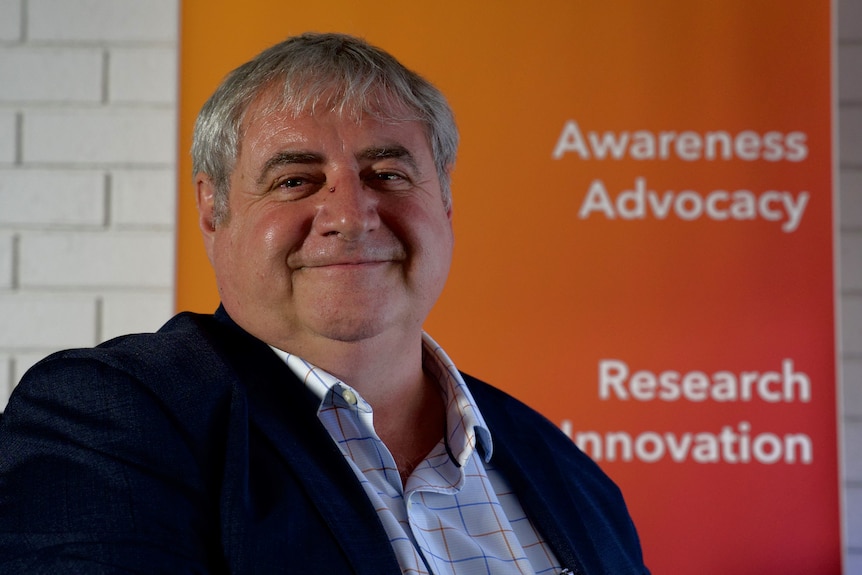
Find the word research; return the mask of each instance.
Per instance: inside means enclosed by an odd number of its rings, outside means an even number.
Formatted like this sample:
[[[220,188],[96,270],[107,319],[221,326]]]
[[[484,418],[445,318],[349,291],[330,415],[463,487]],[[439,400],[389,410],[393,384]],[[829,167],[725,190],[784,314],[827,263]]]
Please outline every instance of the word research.
[[[602,401],[615,400],[625,401],[632,400],[646,402],[655,400],[669,402],[684,400],[692,402],[751,402],[757,400],[769,403],[810,402],[812,393],[811,377],[795,369],[793,360],[783,359],[780,371],[744,371],[737,373],[725,370],[709,374],[697,370],[684,373],[672,370],[655,373],[645,370],[639,370],[632,373],[628,365],[621,360],[604,359],[599,362],[598,396]]]
[[[678,191],[667,190],[660,192],[649,189],[645,177],[636,177],[633,188],[624,190],[612,197],[601,179],[595,179],[590,186],[578,212],[579,219],[587,219],[594,215],[601,215],[610,220],[644,220],[650,218],[663,221],[672,216],[685,221],[691,221],[705,218],[715,221],[730,221],[762,220],[779,223],[783,232],[790,233],[797,230],[801,222],[810,197],[808,191],[802,191],[795,195],[791,192],[770,190],[759,194],[743,189],[734,191],[716,190],[705,193],[689,190]]]

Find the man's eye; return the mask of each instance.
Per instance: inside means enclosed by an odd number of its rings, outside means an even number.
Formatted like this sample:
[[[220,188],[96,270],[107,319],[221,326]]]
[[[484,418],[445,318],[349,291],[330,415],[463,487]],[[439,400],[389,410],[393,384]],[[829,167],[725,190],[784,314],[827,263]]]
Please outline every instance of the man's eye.
[[[272,190],[278,192],[278,197],[284,200],[292,201],[302,199],[315,193],[321,186],[319,178],[305,176],[296,176],[286,177],[275,182]]]
[[[395,172],[375,172],[366,180],[369,186],[382,190],[389,190],[394,191],[409,188],[409,179],[402,174]]]
[[[293,178],[288,178],[283,180],[278,183],[278,187],[293,188],[301,186],[307,182],[304,178],[295,177]]]
[[[375,174],[375,178],[379,180],[386,181],[391,181],[400,180],[402,177],[397,174],[385,172]]]

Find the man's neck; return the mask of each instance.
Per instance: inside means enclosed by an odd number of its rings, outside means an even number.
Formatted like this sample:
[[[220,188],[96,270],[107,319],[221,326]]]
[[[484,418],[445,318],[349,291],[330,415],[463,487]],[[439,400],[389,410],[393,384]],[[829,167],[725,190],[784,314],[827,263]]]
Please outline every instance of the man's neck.
[[[422,335],[420,330],[411,336],[400,335],[388,337],[384,335],[357,342],[323,341],[284,350],[295,354],[336,377],[356,390],[373,407],[375,431],[393,455],[404,480],[443,436],[445,425],[445,407],[439,383],[424,372]]]
[[[287,342],[285,347],[275,346],[296,355],[331,374],[355,389],[377,410],[378,406],[382,408],[391,398],[414,395],[424,385],[422,339],[421,330],[411,334],[382,334],[359,341],[342,341],[313,337],[294,342]]]

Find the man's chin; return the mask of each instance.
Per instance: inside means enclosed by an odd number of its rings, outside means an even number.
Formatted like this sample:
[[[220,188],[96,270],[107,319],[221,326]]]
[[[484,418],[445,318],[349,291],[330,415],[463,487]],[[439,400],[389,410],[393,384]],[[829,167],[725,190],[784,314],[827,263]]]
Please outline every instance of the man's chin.
[[[323,338],[344,343],[358,343],[378,337],[386,330],[385,324],[378,318],[339,318],[338,320],[320,321],[314,331]]]

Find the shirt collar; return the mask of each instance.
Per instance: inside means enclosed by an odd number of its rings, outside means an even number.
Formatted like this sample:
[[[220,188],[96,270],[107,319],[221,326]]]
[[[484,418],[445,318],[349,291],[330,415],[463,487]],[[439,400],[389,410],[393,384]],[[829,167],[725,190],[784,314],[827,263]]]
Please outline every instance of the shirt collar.
[[[490,431],[470,391],[457,368],[445,352],[428,334],[423,332],[423,366],[426,372],[437,380],[444,392],[444,398],[446,402],[446,419],[447,433],[446,442],[451,454],[460,466],[463,466],[474,449],[478,446],[481,454],[486,462],[490,461],[493,448]]]
[[[493,448],[490,432],[472,395],[458,370],[445,352],[428,334],[423,332],[422,337],[424,370],[437,381],[443,391],[446,408],[446,422],[447,430],[446,445],[453,459],[459,466],[463,466],[474,450],[478,446],[485,461],[490,461]],[[322,403],[330,396],[334,402],[338,397],[362,410],[371,409],[357,391],[324,370],[295,355],[270,346],[273,350],[304,383]]]

